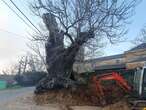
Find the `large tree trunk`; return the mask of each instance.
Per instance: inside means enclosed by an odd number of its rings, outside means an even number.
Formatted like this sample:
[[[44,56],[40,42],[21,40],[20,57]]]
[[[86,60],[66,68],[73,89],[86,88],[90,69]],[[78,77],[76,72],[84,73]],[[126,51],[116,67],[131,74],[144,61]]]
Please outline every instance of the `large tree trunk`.
[[[47,77],[46,77],[40,81],[36,87],[35,93],[38,93],[43,92],[49,90],[56,89],[74,87],[78,85],[76,84],[80,84],[76,81],[71,79],[71,77],[73,74],[73,70],[72,70],[74,62],[75,62],[75,58],[81,46],[87,41],[91,38],[93,37],[93,33],[91,31],[87,32],[82,32],[69,47],[65,49],[63,43],[63,36],[64,36],[62,31],[58,31],[58,26],[57,28],[56,23],[52,23],[51,25],[54,24],[55,24],[55,28],[54,29],[49,23],[47,28],[49,29],[50,33],[50,37],[47,42],[46,45],[46,57],[47,69],[48,73]],[[55,18],[51,18],[51,23],[53,20]],[[47,23],[45,23],[46,25],[47,27]],[[54,22],[56,22],[55,19]],[[48,19],[48,14],[47,17]],[[51,26],[51,30],[50,28]],[[50,15],[49,16],[50,18]]]

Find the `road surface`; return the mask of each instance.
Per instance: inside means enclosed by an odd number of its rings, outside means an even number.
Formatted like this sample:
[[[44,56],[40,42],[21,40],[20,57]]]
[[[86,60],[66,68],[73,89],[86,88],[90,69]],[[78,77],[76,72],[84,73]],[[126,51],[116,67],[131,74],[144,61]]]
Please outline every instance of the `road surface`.
[[[33,93],[34,87],[24,87],[26,88],[13,89],[5,90],[1,90],[0,93],[0,102],[1,104],[7,102],[13,101],[13,100],[17,99],[17,98],[30,93]]]

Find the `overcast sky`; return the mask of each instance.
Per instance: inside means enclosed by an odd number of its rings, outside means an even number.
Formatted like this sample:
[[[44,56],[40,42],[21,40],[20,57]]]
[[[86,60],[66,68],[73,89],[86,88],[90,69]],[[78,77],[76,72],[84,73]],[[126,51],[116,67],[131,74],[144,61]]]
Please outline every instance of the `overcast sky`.
[[[33,33],[33,30],[23,23],[23,21],[21,20],[0,0],[0,71],[17,60],[19,56],[20,56],[29,50],[26,44],[29,40],[28,41],[29,34],[27,33]],[[146,22],[146,16],[145,12],[146,8],[146,0],[144,0],[137,6],[135,15],[130,19],[133,22],[127,26],[129,29],[129,31],[127,35],[125,36],[128,38],[126,42],[115,45],[111,45],[105,48],[104,51],[105,55],[110,55],[122,53],[127,50],[133,46],[129,41],[137,37],[140,30],[144,25]],[[13,0],[17,5],[31,20],[37,27],[40,22],[40,19],[39,19],[33,15],[28,6],[29,2],[34,1],[32,0]],[[4,0],[12,6],[13,6],[10,2],[9,0]],[[16,10],[14,7],[13,8]],[[10,32],[5,32],[8,31]]]

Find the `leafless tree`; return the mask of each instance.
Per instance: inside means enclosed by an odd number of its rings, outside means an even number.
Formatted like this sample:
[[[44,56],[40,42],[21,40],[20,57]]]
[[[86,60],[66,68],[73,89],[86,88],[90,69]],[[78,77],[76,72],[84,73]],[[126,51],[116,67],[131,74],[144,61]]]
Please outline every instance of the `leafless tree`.
[[[144,26],[140,31],[140,35],[139,33],[138,37],[137,37],[131,42],[135,45],[138,45],[144,43],[146,43],[146,26]]]
[[[39,41],[44,40],[46,41],[46,62],[47,66],[48,76],[45,78],[37,85],[36,90],[38,92],[50,89],[57,87],[70,87],[76,84],[69,78],[72,74],[72,68],[75,61],[76,56],[79,51],[81,47],[84,47],[87,53],[92,49],[90,48],[98,49],[102,46],[99,41],[108,41],[111,43],[117,42],[126,31],[125,29],[125,25],[128,19],[133,13],[134,9],[138,2],[138,0],[119,0],[121,1],[115,0],[35,0],[32,4],[33,10],[37,16],[40,16],[43,20],[44,24],[45,24],[48,31],[49,31],[49,35],[45,36],[41,36],[39,35],[32,38]]]
[[[3,75],[15,75],[16,73],[16,66],[14,65],[12,65],[8,67],[3,69],[2,72]]]
[[[45,46],[44,42],[36,42],[38,43],[34,42],[32,42],[28,44],[28,47],[32,50],[31,55],[32,53],[35,57],[36,55],[38,59],[39,58],[41,63],[45,66],[46,65],[45,56],[45,49],[44,51]]]
[[[18,61],[18,63],[14,64],[16,65],[12,67],[15,67],[15,73],[19,75],[21,75],[29,71],[32,72],[38,71],[37,72],[45,71],[45,67],[43,63],[38,56],[28,53],[26,54],[28,55],[21,56]]]

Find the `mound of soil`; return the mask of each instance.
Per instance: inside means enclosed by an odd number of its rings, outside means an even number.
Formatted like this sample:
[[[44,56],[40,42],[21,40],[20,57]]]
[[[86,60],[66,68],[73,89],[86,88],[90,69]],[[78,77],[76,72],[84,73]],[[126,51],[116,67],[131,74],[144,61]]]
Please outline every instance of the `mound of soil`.
[[[33,99],[36,103],[37,104],[41,105],[42,104],[56,104],[56,103],[65,105],[74,106],[101,106],[103,102],[102,101],[99,96],[100,96],[95,90],[88,87],[81,86],[81,87],[75,90],[67,89],[55,90],[51,90],[45,93],[39,94],[35,94],[33,98]],[[110,89],[107,88],[104,92],[106,93],[106,97],[105,95],[104,100],[106,101],[106,105],[112,104],[120,100],[123,96],[123,94],[119,88],[115,87],[109,87]],[[111,90],[112,88],[112,92]]]

